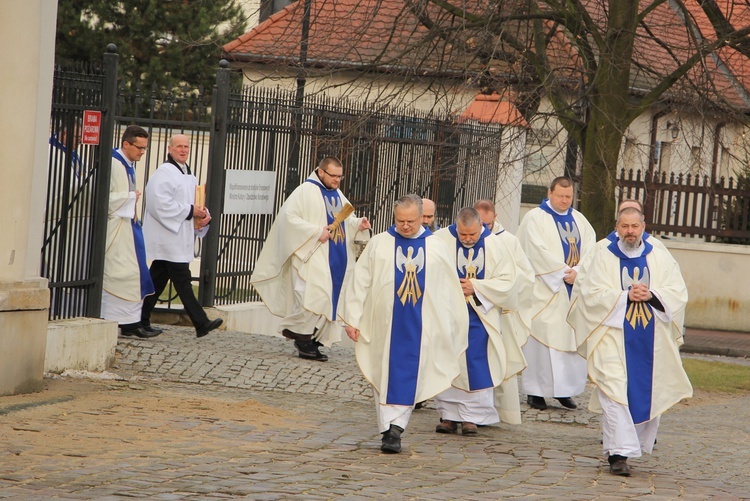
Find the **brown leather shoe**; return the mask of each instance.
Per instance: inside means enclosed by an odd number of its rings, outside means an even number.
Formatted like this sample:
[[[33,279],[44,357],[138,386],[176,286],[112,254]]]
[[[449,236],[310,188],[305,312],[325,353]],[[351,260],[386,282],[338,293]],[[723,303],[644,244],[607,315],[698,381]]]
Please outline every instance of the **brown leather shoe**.
[[[478,428],[476,424],[469,422],[463,422],[462,425],[462,434],[465,435],[476,435],[478,432]]]
[[[436,427],[436,433],[452,434],[457,432],[457,422],[448,420],[444,420],[441,418],[439,423]]]

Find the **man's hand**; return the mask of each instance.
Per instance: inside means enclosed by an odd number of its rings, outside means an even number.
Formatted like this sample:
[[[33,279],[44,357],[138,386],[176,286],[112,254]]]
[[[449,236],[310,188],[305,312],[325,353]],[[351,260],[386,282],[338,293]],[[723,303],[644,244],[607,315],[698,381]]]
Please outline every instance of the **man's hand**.
[[[330,231],[331,225],[324,227],[323,231],[320,236],[318,240],[319,242],[324,243],[330,239]]]
[[[633,302],[645,302],[650,300],[653,296],[646,285],[641,283],[632,285],[628,293],[628,298]]]
[[[363,231],[371,228],[371,225],[366,217],[363,217],[362,220],[359,225],[359,231]]]
[[[212,218],[207,208],[200,209],[194,206],[193,212],[194,216],[194,220],[195,220],[198,228],[202,228],[208,225]],[[203,214],[201,215],[196,215],[197,214]]]
[[[197,223],[199,228],[203,228],[209,224],[211,220],[211,216],[207,214],[207,216],[203,218],[197,219]]]
[[[470,280],[465,278],[460,278],[461,286],[464,296],[472,296],[475,292],[474,288]]]
[[[359,330],[354,328],[354,327],[349,326],[345,326],[345,330],[349,338],[355,342],[357,343],[360,332]]]
[[[195,205],[193,205],[193,218],[197,219],[201,219],[206,217],[208,214],[208,212],[206,208],[201,208]]]
[[[577,274],[577,273],[574,269],[570,268],[565,271],[565,275],[563,279],[566,284],[572,285],[574,284]]]

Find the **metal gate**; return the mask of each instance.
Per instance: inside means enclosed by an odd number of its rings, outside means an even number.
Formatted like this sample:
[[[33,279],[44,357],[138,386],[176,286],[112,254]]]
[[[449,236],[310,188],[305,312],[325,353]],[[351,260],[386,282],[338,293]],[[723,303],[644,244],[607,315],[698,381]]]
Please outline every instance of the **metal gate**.
[[[439,116],[393,109],[373,109],[369,104],[354,104],[321,96],[307,98],[300,104],[293,93],[277,89],[248,88],[230,90],[227,63],[222,61],[210,108],[202,93],[162,94],[134,89],[117,89],[117,49],[110,45],[102,66],[55,72],[45,237],[42,253],[42,274],[50,279],[51,297],[50,319],[80,316],[99,317],[112,149],[119,146],[120,131],[133,122],[150,132],[149,150],[136,169],[140,191],[148,183],[148,171],[165,160],[167,139],[175,132],[192,136],[190,163],[197,177],[207,183],[207,204],[213,215],[212,227],[201,246],[196,240],[196,257],[201,256],[198,297],[204,307],[257,300],[248,280],[275,215],[253,214],[223,214],[225,171],[231,169],[275,172],[274,214],[288,195],[325,155],[339,156],[347,172],[341,188],[359,212],[370,219],[376,232],[391,225],[391,205],[398,197],[411,192],[437,201],[439,224],[449,224],[459,209],[481,198],[495,198],[501,127],[455,123],[452,116]],[[80,118],[84,110],[102,111],[101,146],[79,145]],[[169,290],[161,305],[172,309],[174,297]]]
[[[276,214],[287,196],[314,168],[322,157],[331,155],[342,159],[346,175],[341,185],[342,191],[356,208],[358,214],[370,218],[375,232],[384,230],[392,224],[391,206],[398,197],[410,193],[434,199],[438,206],[439,224],[448,225],[461,207],[472,205],[479,198],[495,199],[498,174],[501,128],[497,126],[458,124],[451,117],[414,113],[405,116],[402,110],[374,110],[368,104],[354,104],[319,96],[307,97],[300,107],[294,93],[277,89],[249,88],[229,90],[228,78],[222,80],[220,68],[214,110],[213,164],[217,167],[210,172],[209,201],[213,211],[222,213],[217,230],[206,237],[202,276],[206,279],[201,299],[203,305],[228,304],[257,300],[249,281],[255,262]],[[271,171],[276,172],[275,215],[253,214],[223,214],[224,174],[226,169]]]
[[[41,275],[48,278],[51,291],[50,319],[69,318],[79,316],[98,317],[100,313],[104,244],[109,179],[109,168],[102,169],[102,158],[107,165],[111,156],[109,146],[112,142],[114,95],[117,70],[117,55],[115,46],[110,46],[102,64],[82,66],[70,69],[56,68],[54,77],[49,146],[49,156],[44,238],[41,254]],[[83,128],[82,116],[84,110],[101,111],[100,146],[80,145]]]

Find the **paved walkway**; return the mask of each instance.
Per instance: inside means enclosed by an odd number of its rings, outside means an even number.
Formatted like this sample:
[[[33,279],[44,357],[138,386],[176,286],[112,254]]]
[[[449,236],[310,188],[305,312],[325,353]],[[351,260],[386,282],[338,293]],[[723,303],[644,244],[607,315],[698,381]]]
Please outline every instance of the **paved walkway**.
[[[190,328],[169,327],[163,335],[151,340],[120,339],[115,368],[118,380],[77,381],[69,377],[48,379],[45,393],[0,398],[3,458],[0,464],[0,498],[37,499],[315,499],[583,499],[750,499],[750,396],[697,396],[664,415],[655,454],[631,461],[634,473],[629,479],[610,475],[601,458],[599,417],[582,408],[573,412],[552,405],[548,411],[536,411],[523,404],[524,424],[483,427],[476,438],[433,433],[438,416],[431,406],[415,412],[403,439],[404,451],[398,455],[380,454],[371,393],[357,369],[351,348],[339,346],[325,350],[332,359],[326,363],[298,360],[290,343],[281,338],[218,331],[198,341]],[[583,404],[588,394],[576,399]]]
[[[696,353],[736,357],[743,357],[750,358],[750,333],[719,331],[715,331],[687,328],[685,334],[685,343],[680,350],[684,353]]]

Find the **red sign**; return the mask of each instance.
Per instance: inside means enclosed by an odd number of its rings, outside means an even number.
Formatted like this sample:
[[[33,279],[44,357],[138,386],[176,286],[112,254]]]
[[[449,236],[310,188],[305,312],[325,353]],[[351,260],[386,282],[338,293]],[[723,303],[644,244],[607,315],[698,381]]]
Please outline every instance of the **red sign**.
[[[83,127],[81,144],[98,145],[100,141],[101,121],[102,115],[101,111],[84,110],[83,115]]]

